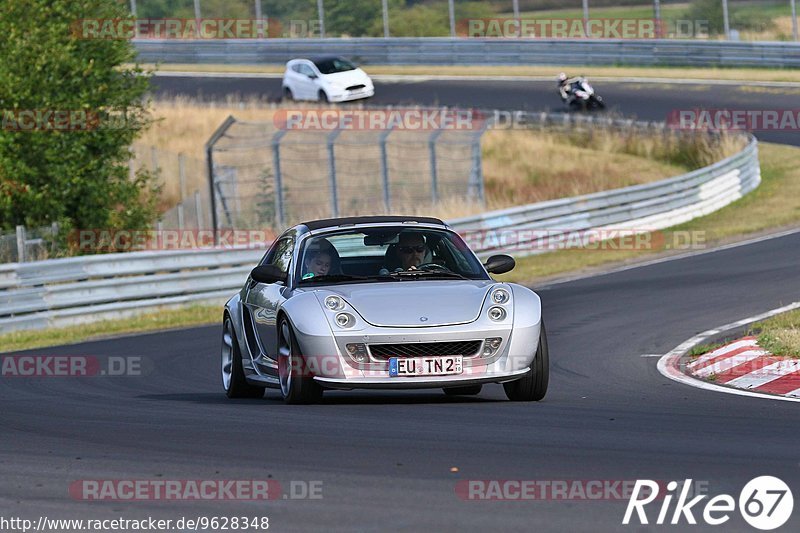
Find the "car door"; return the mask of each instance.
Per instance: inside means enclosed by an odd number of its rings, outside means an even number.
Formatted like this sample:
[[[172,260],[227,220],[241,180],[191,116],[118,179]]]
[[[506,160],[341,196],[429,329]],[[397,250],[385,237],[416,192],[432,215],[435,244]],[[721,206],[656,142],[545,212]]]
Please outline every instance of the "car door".
[[[261,360],[256,362],[262,364],[277,360],[277,309],[287,299],[290,289],[287,282],[279,282],[267,284],[254,282],[247,295],[245,304],[251,316],[262,354]],[[268,256],[264,264],[272,264],[279,267],[281,271],[288,274],[291,267],[294,248],[294,236],[288,236],[280,239]]]
[[[318,92],[317,75],[309,64],[304,62],[299,64],[299,70],[300,76],[298,76],[298,85],[302,85],[303,95],[303,99],[316,100]]]

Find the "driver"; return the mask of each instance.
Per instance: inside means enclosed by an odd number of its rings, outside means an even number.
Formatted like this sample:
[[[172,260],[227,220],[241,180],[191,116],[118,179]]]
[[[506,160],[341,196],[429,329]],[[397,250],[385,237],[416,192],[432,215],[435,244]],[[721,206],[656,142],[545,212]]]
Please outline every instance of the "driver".
[[[428,251],[423,234],[406,232],[400,234],[397,246],[397,251],[401,266],[405,270],[416,270],[418,266],[422,264]]]
[[[400,232],[397,243],[395,246],[395,251],[400,267],[395,269],[394,272],[409,270],[417,270],[417,267],[425,262],[430,253],[424,236],[420,233],[412,232]],[[387,274],[390,272],[387,268],[382,268],[380,274]]]

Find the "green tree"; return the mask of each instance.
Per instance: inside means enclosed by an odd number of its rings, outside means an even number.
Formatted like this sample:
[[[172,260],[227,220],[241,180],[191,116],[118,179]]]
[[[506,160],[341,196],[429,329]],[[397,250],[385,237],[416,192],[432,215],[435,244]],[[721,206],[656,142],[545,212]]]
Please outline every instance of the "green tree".
[[[126,4],[115,0],[0,0],[0,117],[3,121],[0,131],[0,227],[8,229],[19,223],[34,226],[58,222],[69,228],[146,228],[155,216],[155,191],[152,176],[142,172],[131,179],[128,172],[129,146],[150,121],[144,98],[149,86],[149,76],[135,64],[135,50],[127,39],[84,38],[80,31],[81,19],[121,19],[130,17]],[[31,131],[19,131],[21,114],[33,110],[44,112],[74,112],[99,117],[99,124],[77,131],[36,127]],[[112,116],[125,119],[110,126]]]

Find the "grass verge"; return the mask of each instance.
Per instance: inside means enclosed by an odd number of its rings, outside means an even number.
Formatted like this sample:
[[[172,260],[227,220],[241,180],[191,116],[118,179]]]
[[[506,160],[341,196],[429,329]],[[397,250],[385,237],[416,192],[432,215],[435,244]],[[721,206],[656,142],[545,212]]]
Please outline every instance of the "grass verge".
[[[630,249],[599,248],[595,249],[568,249],[540,255],[519,258],[515,270],[498,278],[507,281],[533,283],[543,281],[547,278],[568,273],[581,273],[597,267],[636,262],[666,253],[684,252],[688,249],[705,248],[771,229],[797,225],[800,221],[800,148],[768,143],[760,143],[760,157],[762,169],[762,183],[757,189],[741,199],[711,214],[671,228],[654,236],[648,241],[654,244],[650,248]]]
[[[689,357],[694,358],[722,347],[725,343],[719,342],[716,343],[702,344],[694,346],[689,352],[688,355]]]
[[[759,345],[766,350],[776,355],[800,358],[800,310],[795,310],[769,318],[764,321],[756,323],[751,327],[750,334],[757,336]]]
[[[26,330],[0,335],[0,352],[12,352],[49,346],[71,344],[111,336],[220,323],[222,312],[222,306],[204,305],[192,305],[187,307],[148,313],[128,318],[107,320],[81,325],[58,328],[50,328],[39,330]]]
[[[579,73],[591,78],[652,78],[684,80],[715,80],[730,81],[791,82],[800,83],[800,70],[793,69],[737,68],[646,67],[599,66],[583,65],[570,65],[567,73]],[[509,76],[532,77],[552,77],[554,81],[558,71],[568,67],[550,66],[490,66],[480,65],[458,66],[376,65],[362,65],[370,75],[447,76]],[[191,64],[181,64],[144,65],[145,67],[163,72],[246,73],[283,74],[284,65]]]

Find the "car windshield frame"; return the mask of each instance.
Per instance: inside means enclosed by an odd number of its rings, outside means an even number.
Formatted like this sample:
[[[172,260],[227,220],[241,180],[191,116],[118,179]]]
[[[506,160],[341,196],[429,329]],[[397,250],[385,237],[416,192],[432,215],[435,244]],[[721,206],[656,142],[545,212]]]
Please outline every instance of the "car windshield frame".
[[[328,75],[343,72],[348,72],[356,70],[358,67],[351,62],[343,58],[337,57],[332,58],[327,58],[313,61],[313,63],[319,72],[323,75]],[[344,64],[351,68],[340,68],[336,66],[337,62]]]
[[[319,286],[341,284],[387,282],[426,280],[479,281],[492,281],[493,279],[486,270],[481,261],[457,232],[447,228],[419,225],[412,226],[390,224],[392,225],[349,226],[345,228],[337,227],[312,231],[302,236],[297,244],[296,262],[293,268],[295,287]],[[368,234],[396,234],[392,242],[387,241],[382,245],[374,244],[381,247],[382,252],[373,256],[383,258],[389,244],[396,244],[397,236],[404,231],[426,234],[426,239],[433,236],[436,241],[435,247],[443,246],[448,249],[438,251],[453,254],[458,253],[462,257],[457,260],[473,270],[455,270],[445,269],[387,271],[379,269],[366,275],[359,273],[344,274],[332,272],[327,276],[303,279],[306,250],[309,243],[321,238],[328,239],[349,234],[362,239]],[[368,257],[368,254],[360,254],[355,257]],[[337,253],[346,259],[348,255],[342,256],[337,248]],[[457,259],[454,254],[451,259]]]

